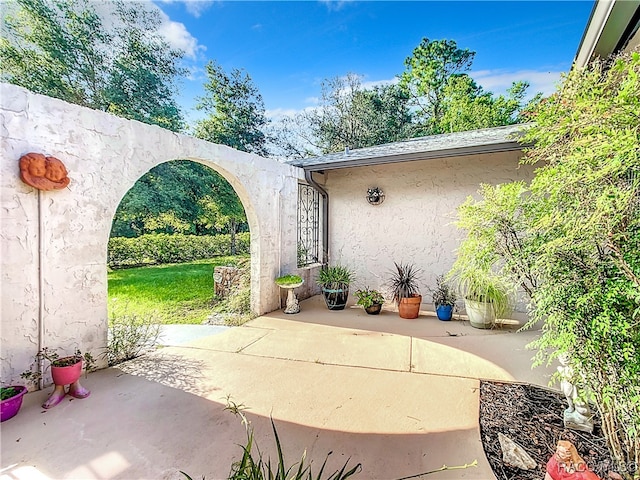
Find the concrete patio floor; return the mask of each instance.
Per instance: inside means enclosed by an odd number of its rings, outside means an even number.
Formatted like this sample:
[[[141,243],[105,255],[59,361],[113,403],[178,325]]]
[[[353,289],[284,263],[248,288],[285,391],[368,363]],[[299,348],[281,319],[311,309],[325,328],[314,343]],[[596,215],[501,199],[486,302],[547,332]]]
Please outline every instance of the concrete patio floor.
[[[478,425],[479,379],[518,381],[547,385],[551,369],[530,369],[532,353],[524,347],[538,335],[536,331],[517,332],[512,328],[477,330],[464,321],[441,322],[426,312],[415,320],[400,319],[394,311],[384,311],[378,316],[370,316],[356,306],[340,311],[328,311],[319,296],[301,302],[302,312],[293,316],[277,311],[222,333],[171,346],[122,365],[92,373],[82,383],[93,391],[84,401],[68,398],[48,412],[40,407],[52,388],[26,395],[20,414],[1,425],[1,479],[178,479],[182,470],[199,480],[203,476],[210,480],[227,478],[232,462],[240,458],[246,435],[239,418],[224,409],[228,398],[246,407],[245,413],[255,430],[255,440],[266,457],[275,453],[270,417],[276,424],[288,465],[297,462],[305,451],[315,473],[331,450],[326,471],[334,472],[350,458],[350,464],[363,463],[359,479],[398,479],[449,465],[462,465],[477,460],[478,467],[435,473],[429,479],[495,479],[484,455]]]

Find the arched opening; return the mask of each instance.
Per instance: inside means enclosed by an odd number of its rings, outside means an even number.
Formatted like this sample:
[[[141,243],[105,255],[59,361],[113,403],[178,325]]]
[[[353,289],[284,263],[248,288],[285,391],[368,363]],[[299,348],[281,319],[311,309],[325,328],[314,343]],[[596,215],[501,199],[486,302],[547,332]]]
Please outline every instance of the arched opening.
[[[209,162],[178,159],[160,163],[141,176],[123,196],[113,216],[107,254],[108,280],[108,303],[110,334],[109,362],[114,363],[131,358],[143,347],[152,343],[160,332],[176,331],[175,324],[229,326],[238,325],[252,318],[251,301],[251,249],[249,221],[243,203],[232,185]],[[206,334],[209,329],[197,329]],[[191,334],[197,330],[191,327]]]

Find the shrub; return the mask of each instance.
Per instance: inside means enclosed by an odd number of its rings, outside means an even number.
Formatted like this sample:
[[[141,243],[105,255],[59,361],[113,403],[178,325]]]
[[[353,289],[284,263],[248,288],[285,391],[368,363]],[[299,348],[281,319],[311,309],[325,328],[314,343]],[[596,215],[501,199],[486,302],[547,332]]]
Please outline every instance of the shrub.
[[[116,237],[110,239],[108,245],[108,266],[114,268],[152,264],[178,263],[210,258],[229,254],[231,250],[231,242],[230,235],[201,236],[177,234],[147,234],[136,238]],[[238,254],[249,253],[250,249],[250,232],[236,233],[236,249]]]
[[[141,354],[146,350],[153,348],[156,344],[160,333],[160,321],[156,317],[154,313],[144,316],[133,313],[124,313],[122,314],[112,314],[109,321],[108,344],[105,355],[110,366],[135,358]]]
[[[530,185],[515,184],[505,187],[483,187],[481,201],[469,200],[462,208],[461,225],[470,232],[459,252],[487,271],[497,272],[523,289],[531,298],[531,325],[542,321],[542,335],[531,345],[539,349],[534,364],[548,363],[564,352],[568,355],[577,374],[575,384],[583,391],[589,391],[600,413],[608,446],[624,479],[639,478],[627,467],[640,464],[640,157],[640,136],[638,116],[640,109],[640,50],[619,56],[608,63],[596,62],[587,69],[574,69],[564,80],[557,93],[540,104],[535,113],[536,122],[524,135],[523,141],[534,146],[527,150],[524,162],[537,165],[535,176]]]

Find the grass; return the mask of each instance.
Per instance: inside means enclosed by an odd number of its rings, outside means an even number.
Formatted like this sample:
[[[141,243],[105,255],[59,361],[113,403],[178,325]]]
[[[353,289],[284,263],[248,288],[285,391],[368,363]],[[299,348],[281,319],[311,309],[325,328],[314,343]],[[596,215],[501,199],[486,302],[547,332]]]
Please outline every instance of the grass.
[[[153,311],[162,324],[200,324],[212,313],[213,301],[213,270],[215,266],[234,264],[248,256],[240,255],[238,256],[226,256],[178,264],[169,264],[109,271],[108,276],[108,301],[109,315],[129,313],[145,316]]]

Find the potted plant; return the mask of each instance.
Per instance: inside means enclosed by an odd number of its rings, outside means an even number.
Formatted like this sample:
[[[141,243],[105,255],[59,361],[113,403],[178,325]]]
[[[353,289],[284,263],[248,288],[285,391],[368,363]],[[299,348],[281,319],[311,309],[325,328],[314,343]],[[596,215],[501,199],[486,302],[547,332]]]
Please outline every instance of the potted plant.
[[[294,314],[299,313],[300,309],[298,300],[294,292],[294,289],[302,285],[304,281],[300,276],[289,274],[278,277],[275,282],[279,287],[288,291],[287,295],[286,308],[284,309],[284,313],[289,314]]]
[[[469,270],[458,275],[458,287],[464,298],[465,304],[465,309],[471,325],[477,328],[493,328],[496,319],[501,317],[508,312],[510,304],[509,289],[505,281],[490,271],[484,271],[479,270]]]
[[[349,268],[339,265],[333,266],[323,266],[318,273],[317,282],[322,289],[325,301],[329,310],[341,310],[345,308],[347,302],[350,283],[355,279],[355,275]]]
[[[44,372],[49,368],[51,369],[51,375],[55,386],[54,390],[42,407],[46,409],[51,408],[60,403],[67,393],[72,396],[79,399],[85,398],[90,395],[90,391],[82,386],[79,381],[84,365],[84,368],[87,373],[93,370],[95,361],[91,353],[87,352],[83,354],[78,348],[73,355],[60,357],[56,351],[45,347],[36,354],[34,364],[31,369],[22,373],[22,377],[33,382],[39,382]],[[33,370],[34,365],[39,366],[42,361],[46,361],[50,364],[42,371],[38,369]],[[65,385],[69,385],[68,392],[65,392]]]
[[[436,288],[432,290],[432,300],[439,320],[447,321],[451,320],[457,296],[453,287],[446,282],[443,275],[439,275],[436,279]]]
[[[363,289],[360,289],[355,292],[355,294],[358,299],[356,304],[363,306],[367,314],[376,315],[380,313],[382,306],[384,302],[384,298],[382,294],[378,290],[370,289],[368,286]]]
[[[418,287],[418,280],[420,271],[411,264],[399,264],[394,262],[396,270],[392,272],[390,283],[394,301],[398,307],[399,317],[407,319],[413,319],[418,317],[422,300]]]
[[[0,387],[0,422],[3,422],[15,416],[19,411],[22,405],[23,397],[27,392],[27,388],[24,386],[8,386],[6,387]]]

